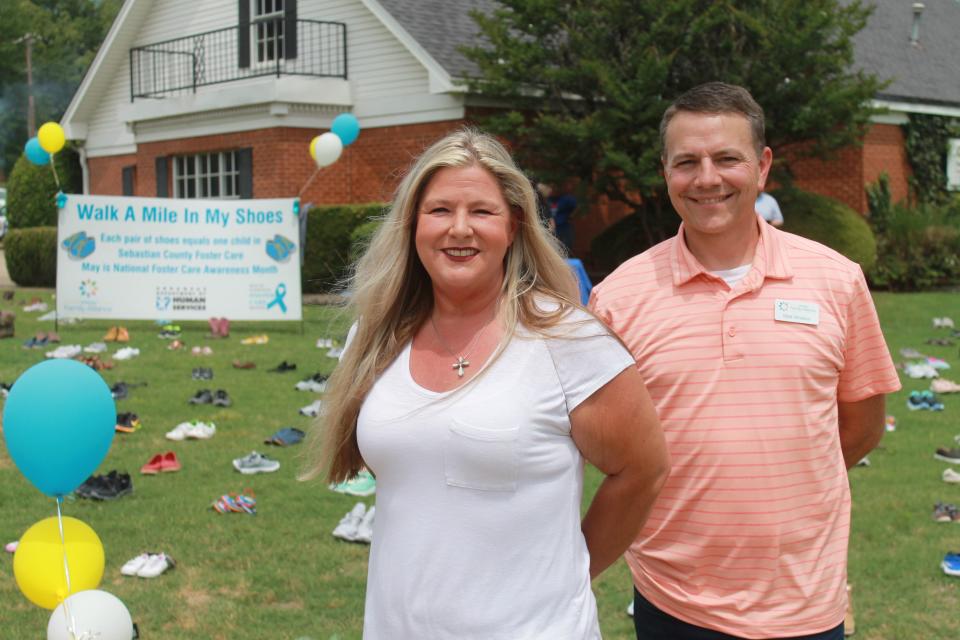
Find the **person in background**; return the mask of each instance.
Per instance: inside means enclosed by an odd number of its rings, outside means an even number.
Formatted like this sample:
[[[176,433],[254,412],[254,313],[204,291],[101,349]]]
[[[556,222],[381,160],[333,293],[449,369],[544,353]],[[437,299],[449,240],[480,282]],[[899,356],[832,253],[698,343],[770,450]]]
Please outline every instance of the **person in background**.
[[[762,191],[758,196],[755,203],[755,209],[758,215],[774,227],[781,227],[784,223],[784,219],[777,200],[770,194]]]
[[[713,640],[789,638],[843,640],[851,498],[846,472],[876,446],[884,432],[885,395],[901,387],[860,266],[827,247],[763,223],[753,207],[771,166],[772,152],[765,144],[763,111],[744,88],[713,81],[682,94],[665,112],[661,122],[662,165],[669,196],[682,221],[677,235],[629,260],[593,290],[591,306],[627,343],[654,400],[667,439],[673,471],[643,528],[625,556],[634,578],[634,623],[640,640]]]
[[[498,638],[594,640],[601,638],[591,580],[622,555],[644,521],[669,469],[665,444],[653,406],[627,349],[604,325],[577,304],[577,285],[553,238],[538,220],[534,190],[500,143],[486,134],[465,128],[440,139],[416,160],[399,186],[391,209],[356,268],[351,290],[356,318],[340,363],[329,380],[322,419],[323,437],[312,437],[312,464],[305,476],[325,475],[330,483],[346,480],[365,466],[376,476],[377,498],[364,613],[365,640],[411,638],[488,640]],[[584,517],[580,515],[585,460],[606,474]]]
[[[552,188],[548,184],[535,179],[531,180],[535,192],[537,204],[537,210],[540,221],[551,233],[555,234],[555,224],[550,206],[548,200],[552,192]]]
[[[568,255],[573,255],[574,233],[573,219],[577,206],[577,201],[567,188],[552,190],[550,195],[547,199],[551,212],[551,216],[553,220],[555,233],[557,237],[567,250]]]

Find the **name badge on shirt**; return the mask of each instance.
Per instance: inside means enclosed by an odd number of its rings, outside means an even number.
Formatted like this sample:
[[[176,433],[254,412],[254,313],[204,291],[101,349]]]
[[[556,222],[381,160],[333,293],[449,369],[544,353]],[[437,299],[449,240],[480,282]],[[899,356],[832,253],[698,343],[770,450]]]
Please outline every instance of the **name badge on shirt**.
[[[819,322],[819,307],[818,303],[791,300],[775,299],[775,320],[789,322],[807,324],[816,326]]]

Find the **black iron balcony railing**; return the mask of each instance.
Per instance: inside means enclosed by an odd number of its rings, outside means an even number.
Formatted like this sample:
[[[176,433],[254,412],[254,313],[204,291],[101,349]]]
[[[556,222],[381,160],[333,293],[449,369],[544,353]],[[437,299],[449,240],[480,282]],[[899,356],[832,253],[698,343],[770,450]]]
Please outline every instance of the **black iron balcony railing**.
[[[298,75],[347,78],[347,56],[346,25],[342,23],[275,18],[183,37],[130,49],[131,102],[138,98],[153,98],[196,91],[198,87],[262,76]]]

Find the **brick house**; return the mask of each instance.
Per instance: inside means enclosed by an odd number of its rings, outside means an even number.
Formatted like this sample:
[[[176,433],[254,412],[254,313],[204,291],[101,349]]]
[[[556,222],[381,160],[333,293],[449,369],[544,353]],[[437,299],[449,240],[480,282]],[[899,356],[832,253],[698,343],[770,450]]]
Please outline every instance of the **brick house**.
[[[484,105],[457,81],[475,68],[456,48],[475,39],[478,31],[468,13],[472,9],[488,10],[494,0],[126,0],[62,121],[69,138],[80,142],[85,193],[192,197],[294,197],[316,203],[388,201],[399,174],[428,143],[475,116]],[[900,126],[911,112],[960,117],[960,46],[960,2],[931,0],[923,10],[905,3],[879,2],[869,24],[855,39],[857,65],[892,81],[876,101],[890,110],[875,119],[861,147],[844,149],[832,162],[802,161],[794,166],[799,186],[837,198],[861,212],[867,210],[863,187],[887,171],[895,199],[906,195],[909,171]],[[310,139],[329,128],[335,115],[349,111],[359,119],[363,131],[336,162],[312,179],[315,169],[307,150]],[[599,206],[577,221],[577,254],[587,254],[591,238],[622,215],[613,207]]]

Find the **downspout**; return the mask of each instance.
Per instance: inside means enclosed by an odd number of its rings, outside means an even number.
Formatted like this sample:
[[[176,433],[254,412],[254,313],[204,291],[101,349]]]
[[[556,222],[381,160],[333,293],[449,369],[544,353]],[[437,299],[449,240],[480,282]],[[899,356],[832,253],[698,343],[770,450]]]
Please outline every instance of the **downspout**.
[[[89,186],[89,171],[85,146],[84,145],[77,148],[78,155],[82,174],[82,194],[87,195],[90,193]]]

